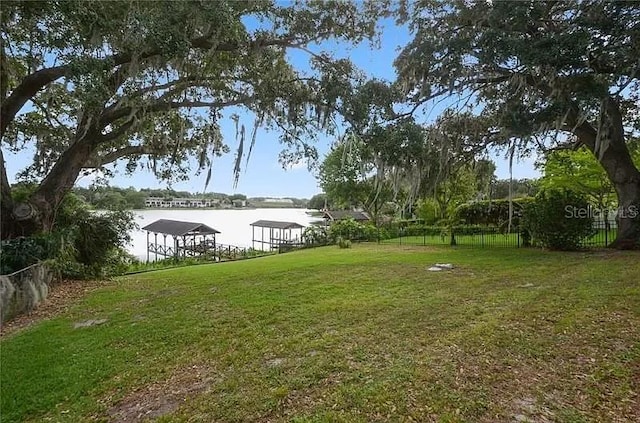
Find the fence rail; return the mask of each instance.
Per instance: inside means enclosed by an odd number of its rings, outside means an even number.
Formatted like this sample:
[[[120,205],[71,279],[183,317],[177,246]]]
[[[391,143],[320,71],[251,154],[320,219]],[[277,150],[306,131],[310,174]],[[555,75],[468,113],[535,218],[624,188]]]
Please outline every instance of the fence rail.
[[[353,230],[335,233],[335,237],[339,236],[357,242],[369,241],[384,244],[436,246],[504,247],[516,248],[536,245],[536,239],[531,240],[527,232],[517,228],[507,231],[502,228],[491,226],[457,226],[451,227],[387,225],[371,229]],[[595,221],[592,234],[582,240],[582,246],[594,248],[607,246],[615,239],[617,231],[615,222]]]

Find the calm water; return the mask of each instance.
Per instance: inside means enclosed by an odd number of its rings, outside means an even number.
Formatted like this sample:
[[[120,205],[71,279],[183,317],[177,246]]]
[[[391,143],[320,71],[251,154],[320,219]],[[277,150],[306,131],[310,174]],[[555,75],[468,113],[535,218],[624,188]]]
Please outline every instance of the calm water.
[[[243,247],[252,247],[252,229],[250,224],[258,220],[270,220],[295,222],[307,227],[319,218],[306,215],[307,209],[257,209],[234,210],[135,210],[136,222],[141,228],[159,219],[168,219],[202,223],[222,232],[215,237],[218,243]],[[128,245],[128,251],[139,259],[146,260],[146,231],[139,230],[132,233],[132,245]],[[256,228],[256,238],[260,238],[259,228]],[[299,233],[296,229],[295,234]]]

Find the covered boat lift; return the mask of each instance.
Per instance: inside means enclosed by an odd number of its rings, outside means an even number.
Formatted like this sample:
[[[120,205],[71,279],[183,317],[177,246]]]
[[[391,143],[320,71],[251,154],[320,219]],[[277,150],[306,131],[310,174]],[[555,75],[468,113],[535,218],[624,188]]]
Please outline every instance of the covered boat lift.
[[[160,219],[142,228],[147,232],[147,263],[150,258],[150,254],[154,254],[157,261],[158,256],[179,258],[204,256],[210,253],[215,255],[216,249],[216,235],[222,232],[201,223],[180,221],[165,219]],[[153,239],[149,238],[153,232]],[[166,242],[169,235],[169,243]],[[163,237],[159,240],[158,235]]]
[[[258,243],[261,250],[265,250],[266,245],[268,250],[276,249],[280,250],[292,248],[303,244],[302,233],[304,226],[294,222],[259,220],[249,225],[252,227],[252,246],[255,250]],[[256,228],[260,228],[260,239],[256,238]],[[265,229],[268,229],[268,238],[265,240]]]

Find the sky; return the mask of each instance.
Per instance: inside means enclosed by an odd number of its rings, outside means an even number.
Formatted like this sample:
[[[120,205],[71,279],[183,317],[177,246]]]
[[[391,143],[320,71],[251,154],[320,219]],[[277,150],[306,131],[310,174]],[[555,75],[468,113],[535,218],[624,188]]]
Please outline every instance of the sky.
[[[235,158],[235,128],[232,120],[228,119],[221,125],[225,142],[230,148],[230,153],[214,159],[212,178],[205,188],[206,175],[192,175],[187,181],[170,184],[173,189],[197,193],[206,192],[241,193],[251,197],[263,196],[309,198],[321,191],[314,173],[308,169],[306,163],[300,163],[284,168],[279,162],[278,158],[282,148],[278,140],[279,134],[260,129],[248,165],[243,161],[243,168],[236,187],[234,187],[233,169]],[[358,67],[370,76],[389,81],[395,80],[395,71],[393,61],[401,47],[407,44],[411,38],[406,28],[396,26],[392,21],[386,21],[383,25],[379,49],[374,49],[366,42],[355,47],[331,43],[311,47],[314,52],[328,51],[337,57],[347,57]],[[116,175],[109,181],[112,186],[143,188],[165,188],[169,186],[167,182],[158,180],[150,171],[139,170],[133,175],[125,174],[123,165],[115,167]],[[16,174],[30,163],[33,157],[33,150],[24,150],[16,154],[5,151],[5,158],[9,177],[13,183]],[[539,173],[534,167],[535,156],[527,159],[514,162],[512,172],[514,179],[538,177]],[[490,152],[490,157],[497,165],[496,175],[500,179],[509,178],[509,163],[502,153]],[[290,61],[299,69],[309,69],[309,54],[299,51],[289,53]],[[323,137],[315,144],[321,159],[329,151],[333,138]],[[425,115],[416,115],[416,121],[420,123],[428,123],[437,116],[437,110]],[[252,127],[252,117],[238,108],[237,112],[248,129]],[[76,183],[81,186],[89,186],[93,181],[95,176],[82,176]]]

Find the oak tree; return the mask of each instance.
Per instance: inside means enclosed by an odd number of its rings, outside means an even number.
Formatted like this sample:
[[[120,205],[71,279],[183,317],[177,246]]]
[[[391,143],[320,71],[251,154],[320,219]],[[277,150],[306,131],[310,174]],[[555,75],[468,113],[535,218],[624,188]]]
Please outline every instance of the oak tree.
[[[4,158],[0,157],[2,238],[51,230],[58,205],[83,172],[106,169],[115,161],[125,161],[130,172],[146,166],[162,179],[185,177],[194,158],[197,171],[211,173],[212,158],[229,150],[221,134],[221,120],[235,119],[238,144],[235,169],[238,174],[242,159],[251,153],[258,126],[279,130],[288,160],[303,155],[314,156],[312,139],[332,123],[331,115],[340,108],[341,96],[347,94],[356,74],[349,60],[334,58],[317,47],[327,39],[356,43],[375,35],[377,19],[385,5],[346,1],[282,3],[268,0],[248,1],[116,1],[4,1],[1,12],[0,82],[2,150],[35,149],[35,158],[23,175],[39,184],[25,203],[13,204]],[[295,49],[309,59],[309,69],[295,68],[290,53]],[[238,109],[254,119],[253,130],[247,129],[237,114]]]
[[[627,141],[639,130],[640,42],[640,9],[637,2],[593,0],[573,1],[514,1],[420,0],[407,10],[406,18],[414,37],[396,60],[400,84],[415,105],[452,94],[485,119],[491,120],[494,132],[482,142],[523,146],[528,148],[569,143],[587,148],[601,164],[616,193],[620,209],[617,238],[611,246],[619,248],[632,248],[640,246],[640,172],[632,160]]]

